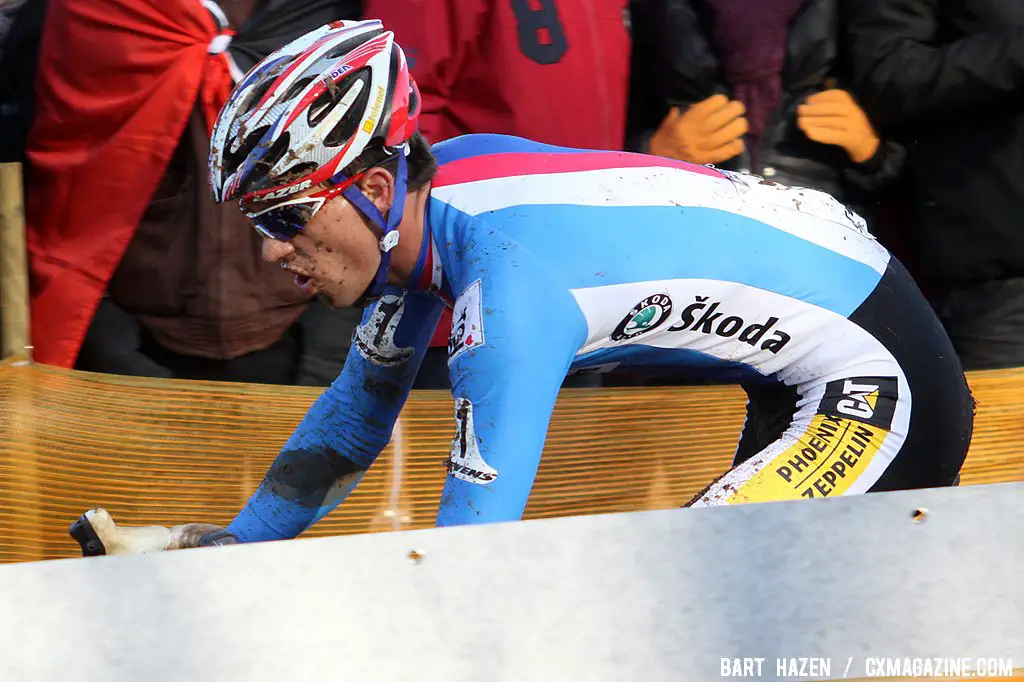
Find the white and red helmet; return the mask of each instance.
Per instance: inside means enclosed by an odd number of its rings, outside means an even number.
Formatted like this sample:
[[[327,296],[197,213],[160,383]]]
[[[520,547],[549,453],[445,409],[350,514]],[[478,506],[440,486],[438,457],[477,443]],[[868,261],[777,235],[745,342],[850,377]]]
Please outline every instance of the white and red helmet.
[[[333,178],[376,141],[390,148],[403,146],[417,128],[421,99],[402,50],[378,20],[334,22],[306,34],[264,58],[238,84],[220,112],[212,134],[210,156],[210,179],[216,202],[239,198],[243,203],[283,199]]]

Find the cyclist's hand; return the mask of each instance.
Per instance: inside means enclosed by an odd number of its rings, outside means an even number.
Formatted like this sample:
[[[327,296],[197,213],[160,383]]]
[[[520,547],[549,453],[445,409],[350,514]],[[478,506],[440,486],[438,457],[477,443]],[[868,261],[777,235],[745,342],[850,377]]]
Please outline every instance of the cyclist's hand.
[[[719,163],[739,155],[744,149],[743,135],[747,133],[749,125],[745,117],[746,110],[742,102],[728,99],[725,95],[718,94],[697,103],[682,112],[677,108],[672,108],[650,140],[649,153],[697,164],[710,164]]]
[[[812,95],[797,108],[798,124],[801,130],[812,140],[820,143],[841,146],[852,160],[857,163],[862,163],[870,159],[878,149],[879,140],[865,113],[848,92],[841,89],[830,89]]]
[[[238,539],[222,526],[205,523],[190,523],[169,528],[158,526],[130,527],[116,524],[107,510],[100,508],[93,508],[84,513],[69,527],[69,533],[80,545],[84,556],[134,554],[190,548],[238,544]]]

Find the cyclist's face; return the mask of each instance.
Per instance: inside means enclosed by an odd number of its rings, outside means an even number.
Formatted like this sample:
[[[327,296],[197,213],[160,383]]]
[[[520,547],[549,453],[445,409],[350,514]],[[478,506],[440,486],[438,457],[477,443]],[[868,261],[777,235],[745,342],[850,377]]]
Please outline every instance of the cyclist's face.
[[[263,238],[263,258],[269,262],[278,262],[296,275],[296,283],[305,293],[317,295],[335,308],[351,306],[367,288],[376,272],[380,259],[379,247],[376,238],[360,213],[343,197],[337,197],[325,204],[293,240],[286,242]]]

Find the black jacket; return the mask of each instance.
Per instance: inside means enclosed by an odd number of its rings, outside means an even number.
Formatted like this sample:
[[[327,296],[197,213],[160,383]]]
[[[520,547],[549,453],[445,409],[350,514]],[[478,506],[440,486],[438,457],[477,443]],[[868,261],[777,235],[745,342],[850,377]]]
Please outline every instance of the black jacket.
[[[34,94],[33,89],[37,65],[41,32],[47,6],[46,0],[28,0],[6,17],[9,22],[9,32],[0,39],[0,162],[25,162],[25,146],[31,125],[34,111],[33,100]]]
[[[908,143],[908,170],[914,189],[922,266],[937,284],[958,285],[1024,276],[1024,1],[1015,0],[875,0],[856,3],[849,26],[854,76],[865,107],[882,129],[900,133]]]
[[[808,0],[791,22],[783,74],[783,96],[775,112],[770,117],[761,141],[760,164],[753,169],[748,152],[719,165],[723,168],[753,172],[780,183],[820,189],[861,208],[869,201],[868,193],[890,184],[900,175],[905,154],[900,145],[883,141],[876,156],[863,164],[851,163],[844,149],[811,141],[797,126],[796,108],[811,94],[825,89],[825,78],[839,78],[839,87],[843,86],[839,64],[840,9],[838,0]],[[683,108],[718,93],[732,96],[719,67],[719,60],[708,40],[710,21],[703,0],[635,0],[631,7],[635,47],[629,130],[629,147],[644,151],[650,136],[673,105]]]

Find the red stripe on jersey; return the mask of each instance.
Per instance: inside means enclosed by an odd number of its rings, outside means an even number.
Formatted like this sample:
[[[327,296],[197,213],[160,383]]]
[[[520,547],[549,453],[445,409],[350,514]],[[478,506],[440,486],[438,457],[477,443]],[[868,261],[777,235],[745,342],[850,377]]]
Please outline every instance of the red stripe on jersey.
[[[621,152],[586,152],[582,153],[512,153],[490,154],[464,158],[442,165],[432,183],[434,188],[476,181],[515,176],[562,173],[621,168],[652,167],[670,167],[719,178],[724,177],[720,172],[710,167],[686,163],[661,157]]]

